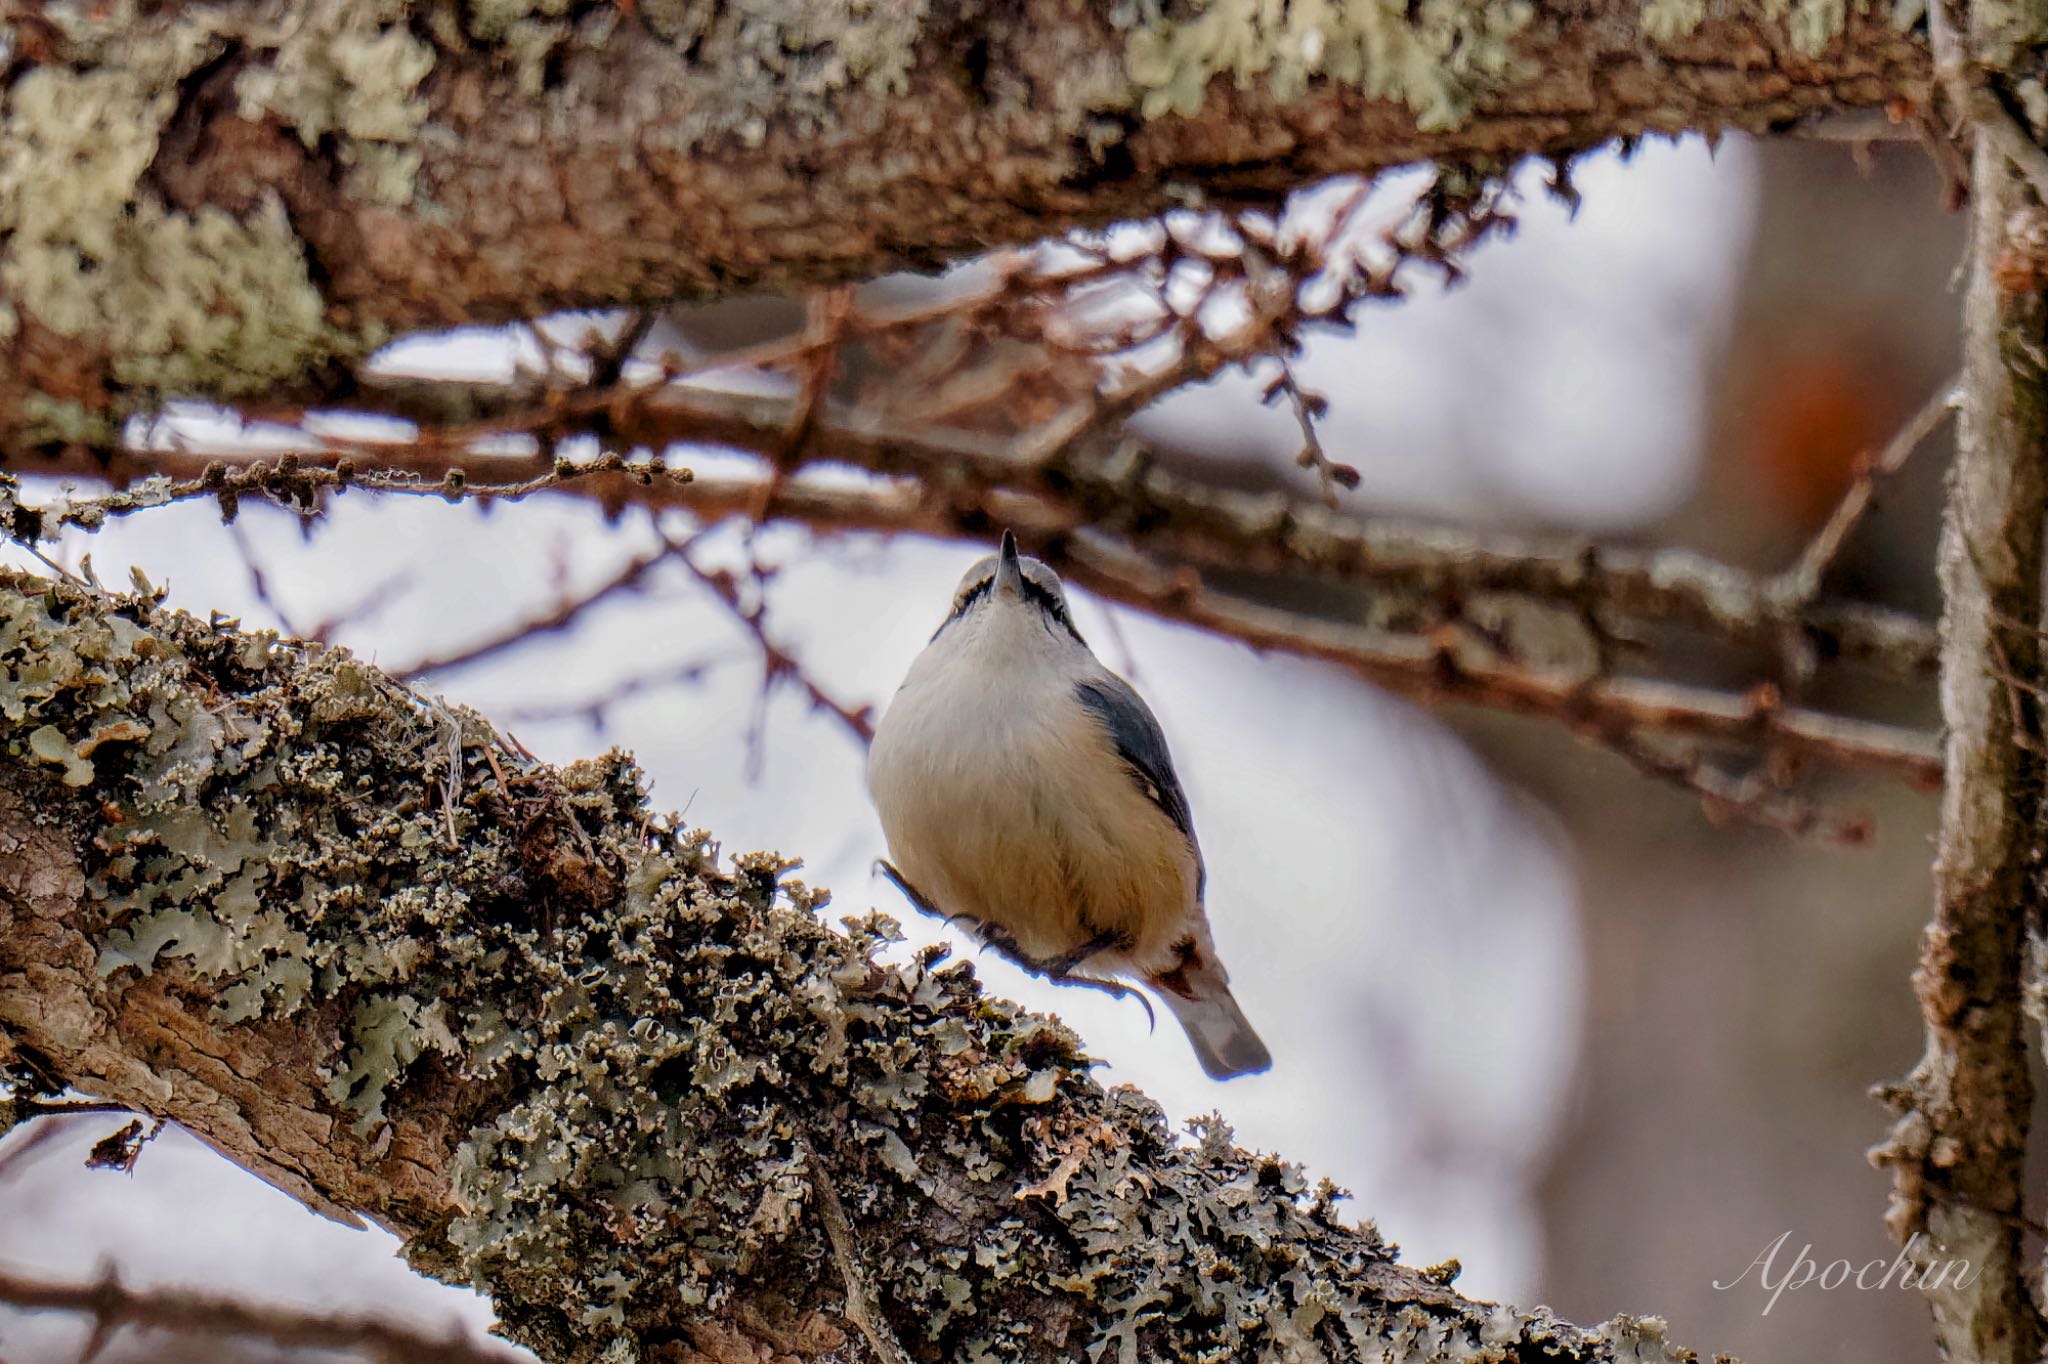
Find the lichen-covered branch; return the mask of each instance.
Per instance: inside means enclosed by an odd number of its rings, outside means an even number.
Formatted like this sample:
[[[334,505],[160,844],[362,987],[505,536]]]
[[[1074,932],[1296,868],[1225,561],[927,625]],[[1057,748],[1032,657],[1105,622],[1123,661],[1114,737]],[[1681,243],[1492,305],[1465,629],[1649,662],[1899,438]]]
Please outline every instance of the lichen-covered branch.
[[[1979,137],[1974,160],[1970,274],[1965,306],[1965,371],[1959,447],[1938,563],[1944,596],[1941,696],[1946,728],[1946,769],[1935,877],[1936,901],[1915,981],[1927,1033],[1926,1054],[1911,1076],[1886,1094],[1901,1116],[1877,1158],[1895,1169],[1891,1230],[1922,1258],[1967,1260],[1975,1273],[1926,1287],[1943,1356],[1953,1364],[2029,1364],[2039,1358],[2043,1330],[2021,1253],[2026,1144],[2033,1089],[2028,1069],[2023,1002],[2026,933],[2040,896],[2043,751],[2038,712],[2025,698],[2040,676],[2044,505],[2048,498],[2048,393],[2041,359],[2048,336],[2040,296],[2006,289],[1999,280],[2012,216],[2024,203],[2023,183],[1992,139]]]
[[[372,1218],[402,1234],[414,1264],[491,1293],[509,1335],[553,1361],[866,1356],[847,1304],[917,1360],[1146,1358],[1683,1360],[1654,1320],[1618,1319],[1592,1330],[1457,1297],[1442,1275],[1412,1271],[1283,1160],[1240,1151],[1214,1123],[1178,1139],[1144,1097],[1090,1080],[1081,1040],[1054,1022],[982,994],[970,971],[929,950],[902,967],[874,961],[893,925],[870,915],[835,933],[787,859],[720,856],[711,838],[656,817],[623,755],[551,769],[509,750],[479,718],[410,693],[346,653],[247,634],[69,586],[12,575],[0,580],[0,1065],[18,1086],[65,1085],[172,1119],[332,1216]]]
[[[356,359],[406,331],[877,274],[1201,201],[1269,202],[1312,179],[1432,159],[1497,166],[1648,130],[1770,128],[1818,111],[1923,101],[1926,49],[1880,6],[1611,0],[1585,5],[1438,0],[1411,6],[1262,6],[1239,0],[942,4],[736,6],[512,3],[452,7],[391,0],[222,0],[207,5],[9,7],[0,114],[0,450],[107,440],[122,417],[184,394],[227,402],[286,390],[333,391]]]

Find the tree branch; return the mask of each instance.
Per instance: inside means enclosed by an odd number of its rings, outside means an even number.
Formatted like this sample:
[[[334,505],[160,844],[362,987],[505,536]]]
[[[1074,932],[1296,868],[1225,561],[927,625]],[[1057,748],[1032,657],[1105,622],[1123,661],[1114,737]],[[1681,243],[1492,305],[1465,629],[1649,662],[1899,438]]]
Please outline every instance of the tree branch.
[[[1652,5],[1445,7],[1413,20],[1380,7],[1335,12],[1311,33],[1294,14],[1247,20],[1232,6],[1081,6],[1050,0],[995,6],[809,6],[773,22],[745,9],[593,6],[567,17],[314,0],[281,26],[268,5],[239,0],[196,12],[181,6],[23,17],[10,47],[4,130],[11,151],[0,274],[11,283],[0,338],[0,449],[105,440],[123,418],[183,395],[218,400],[347,389],[350,367],[394,334],[931,267],[987,248],[1178,208],[1196,199],[1272,204],[1301,183],[1431,159],[1503,165],[1525,154],[1570,152],[1643,131],[1769,129],[1818,112],[1924,100],[1929,62],[1921,42],[1863,8]]]
[[[1944,1358],[1955,1364],[2031,1364],[2039,1358],[2042,1330],[2020,1244],[2027,1134],[2033,1094],[2026,1053],[2023,972],[2025,933],[2038,914],[2043,765],[2040,725],[2015,692],[2039,679],[2044,500],[2048,500],[2048,407],[2041,363],[2045,333],[2041,298],[2003,291],[1996,276],[2008,218],[2024,194],[1995,138],[1979,136],[1973,160],[1973,227],[1965,310],[1965,362],[1959,448],[1939,558],[1944,600],[1941,695],[1946,731],[1946,772],[1935,874],[1936,902],[1914,981],[1928,1037],[1925,1056],[1908,1080],[1886,1092],[1901,1117],[1875,1159],[1895,1169],[1890,1229],[1922,1261],[1966,1259],[1975,1273],[1924,1283]]]
[[[344,652],[247,635],[60,584],[8,575],[0,592],[0,1051],[30,1057],[50,1081],[172,1119],[331,1216],[369,1216],[403,1235],[413,1264],[491,1293],[509,1335],[554,1362],[656,1356],[667,1346],[843,1358],[849,1264],[874,1296],[867,1322],[920,1359],[958,1359],[992,1348],[1024,1360],[1315,1352],[1336,1360],[1452,1349],[1475,1357],[1686,1361],[1654,1321],[1620,1318],[1592,1331],[1459,1298],[1436,1276],[1401,1268],[1371,1228],[1344,1224],[1291,1165],[1236,1149],[1215,1123],[1176,1141],[1149,1100],[1096,1086],[1071,1032],[982,992],[939,948],[899,968],[872,959],[894,925],[872,916],[831,933],[787,863],[756,855],[721,863],[707,834],[679,831],[647,809],[636,770],[620,755],[556,770],[517,755],[473,715],[427,704]],[[827,1221],[817,1180],[829,1179],[847,1225]]]
[[[1446,617],[1484,605],[1543,630],[1632,629],[1644,624],[1692,625],[1728,643],[1859,660],[1909,682],[1927,665],[1932,631],[1922,620],[1885,608],[1813,601],[1786,576],[1759,577],[1682,550],[1639,551],[1568,537],[1539,538],[1339,515],[1286,496],[1211,488],[1125,452],[1108,462],[1079,455],[1025,458],[1016,445],[962,431],[878,433],[847,417],[814,430],[815,459],[918,476],[907,485],[814,485],[800,478],[717,478],[607,459],[501,484],[506,457],[443,453],[431,446],[388,446],[290,459],[174,450],[126,454],[120,473],[155,467],[154,481],[59,508],[26,510],[36,534],[194,497],[271,496],[303,509],[341,487],[484,500],[555,492],[594,497],[614,515],[627,506],[688,511],[706,521],[753,515],[772,498],[778,515],[818,528],[971,536],[990,523],[1032,527],[1033,551],[1100,596],[1264,647],[1319,657],[1417,700],[1459,702],[1560,719],[1654,775],[1696,789],[1720,810],[1806,831],[1822,823],[1765,791],[1734,799],[1746,780],[1707,769],[1696,756],[1644,747],[1645,734],[1684,735],[1811,756],[1831,765],[1932,787],[1941,772],[1935,741],[1923,732],[1788,706],[1772,686],[1748,693],[1614,674],[1594,658],[1528,659],[1498,633],[1446,630]],[[1255,571],[1306,584],[1374,586],[1385,621],[1366,627],[1252,602],[1212,586],[1190,567],[1220,578]],[[714,415],[692,434],[736,440],[771,429],[784,400],[695,391],[650,396],[661,407],[664,442],[679,435],[677,411],[700,401]],[[564,627],[583,606],[640,579],[648,565],[636,560],[600,591],[563,604],[537,625]],[[493,652],[530,635],[525,623],[481,646]],[[614,405],[613,424],[638,429],[634,405]]]
[[[379,1318],[246,1303],[233,1299],[175,1290],[138,1290],[124,1287],[111,1274],[91,1284],[41,1281],[0,1268],[0,1304],[29,1311],[65,1313],[87,1317],[94,1323],[94,1341],[104,1342],[128,1327],[160,1330],[186,1336],[256,1338],[282,1349],[344,1351],[411,1364],[515,1364],[512,1352],[469,1341],[458,1328],[435,1332]],[[88,1360],[97,1356],[98,1344],[81,1356]]]

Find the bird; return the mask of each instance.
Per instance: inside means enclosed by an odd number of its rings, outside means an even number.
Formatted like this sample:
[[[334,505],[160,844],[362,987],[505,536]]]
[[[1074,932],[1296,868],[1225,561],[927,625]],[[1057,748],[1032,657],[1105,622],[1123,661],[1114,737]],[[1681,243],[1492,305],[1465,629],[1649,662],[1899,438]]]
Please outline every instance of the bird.
[[[890,856],[883,868],[918,908],[966,925],[1022,966],[1057,980],[1101,984],[1135,977],[1155,992],[1181,1024],[1204,1071],[1217,1081],[1268,1069],[1272,1058],[1230,990],[1205,914],[1206,874],[1188,803],[1158,721],[1131,685],[1100,662],[1075,628],[1061,579],[1046,563],[1020,555],[1014,534],[1005,530],[998,553],[980,559],[962,576],[947,616],[917,658],[873,731],[866,775]]]

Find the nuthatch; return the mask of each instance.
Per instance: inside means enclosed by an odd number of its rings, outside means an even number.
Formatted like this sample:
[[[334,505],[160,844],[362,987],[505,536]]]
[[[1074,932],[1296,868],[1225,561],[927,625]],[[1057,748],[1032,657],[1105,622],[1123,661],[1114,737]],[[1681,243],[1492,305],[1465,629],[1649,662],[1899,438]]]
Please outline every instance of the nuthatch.
[[[1181,1023],[1205,1071],[1217,1080],[1266,1069],[1272,1059],[1233,998],[1212,941],[1204,906],[1205,873],[1186,800],[1156,718],[1129,684],[1103,666],[1074,629],[1059,576],[1038,560],[1022,557],[1007,531],[999,555],[982,558],[961,579],[949,614],[920,655],[873,734],[867,776],[898,878],[920,907],[976,923],[986,939],[1054,978],[1136,976],[1156,991]]]

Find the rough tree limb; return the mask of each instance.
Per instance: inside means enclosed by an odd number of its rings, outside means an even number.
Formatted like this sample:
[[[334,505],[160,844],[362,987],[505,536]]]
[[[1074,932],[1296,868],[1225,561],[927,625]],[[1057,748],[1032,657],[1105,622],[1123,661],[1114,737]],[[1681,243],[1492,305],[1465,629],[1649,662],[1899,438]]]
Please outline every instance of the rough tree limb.
[[[1592,1331],[1457,1297],[1443,1275],[1403,1269],[1369,1227],[1346,1226],[1294,1166],[1236,1149],[1217,1125],[1177,1142],[1149,1100],[1094,1084],[1072,1033],[982,992],[936,950],[901,968],[871,959],[892,926],[873,917],[832,933],[786,862],[758,855],[723,863],[709,839],[655,818],[625,757],[550,769],[514,754],[479,718],[408,693],[349,655],[226,630],[126,600],[12,575],[0,580],[0,1065],[181,1122],[222,1151],[333,1216],[371,1218],[399,1232],[415,1265],[491,1292],[510,1335],[550,1360],[863,1359],[871,1346],[845,1323],[848,1301],[917,1360],[1215,1358],[1682,1360],[1655,1322],[1620,1318]]]
[[[2043,1331],[2021,1250],[2026,1142],[2033,1091],[2027,1063],[2023,943],[2040,894],[2043,755],[2041,730],[2025,697],[2040,675],[2044,505],[2048,497],[2048,389],[2044,389],[2042,300],[2034,287],[2016,291],[2001,281],[2013,217],[2025,203],[2023,182],[1993,138],[1979,137],[1974,159],[1971,254],[1965,308],[1965,370],[1959,444],[1939,558],[1943,596],[1941,700],[1947,728],[1946,769],[1935,876],[1936,902],[1915,981],[1927,1034],[1926,1054],[1911,1077],[1885,1094],[1902,1115],[1876,1159],[1895,1168],[1891,1229],[1924,1263],[1964,1259],[1977,1273],[1926,1289],[1943,1357],[1952,1364],[2031,1364],[2039,1358]]]
[[[1209,199],[1268,202],[1315,178],[1436,158],[1495,166],[1646,130],[1764,130],[1813,113],[1924,100],[1926,48],[1877,8],[1806,1],[1707,7],[1682,0],[1301,7],[1283,13],[1225,0],[1090,5],[1061,0],[758,8],[643,3],[456,7],[390,0],[225,0],[201,6],[9,6],[0,139],[0,451],[110,441],[120,418],[181,394],[219,401],[346,388],[352,362],[406,331],[934,266],[988,248]]]

